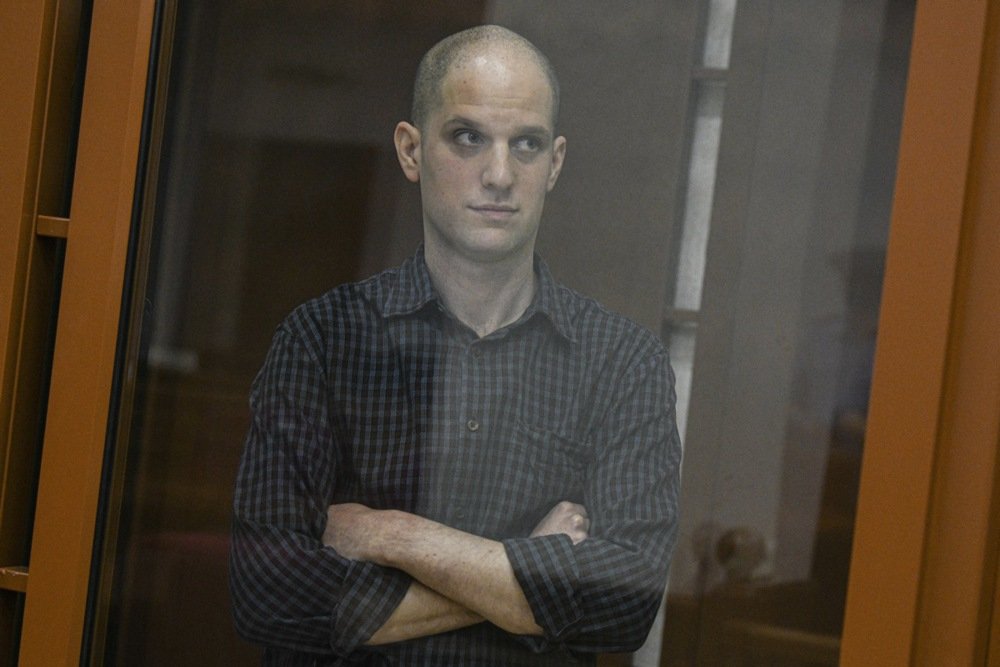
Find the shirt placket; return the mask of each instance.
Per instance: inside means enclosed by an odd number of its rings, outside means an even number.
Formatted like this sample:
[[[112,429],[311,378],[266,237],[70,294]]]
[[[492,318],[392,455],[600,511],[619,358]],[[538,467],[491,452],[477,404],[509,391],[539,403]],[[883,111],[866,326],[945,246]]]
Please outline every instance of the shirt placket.
[[[477,532],[482,529],[477,523],[481,518],[481,500],[476,491],[482,471],[479,450],[485,443],[491,428],[482,364],[483,341],[466,339],[457,351],[460,380],[458,408],[455,414],[455,427],[458,434],[455,452],[452,458],[453,465],[451,478],[452,490],[452,505],[456,522],[466,530]]]

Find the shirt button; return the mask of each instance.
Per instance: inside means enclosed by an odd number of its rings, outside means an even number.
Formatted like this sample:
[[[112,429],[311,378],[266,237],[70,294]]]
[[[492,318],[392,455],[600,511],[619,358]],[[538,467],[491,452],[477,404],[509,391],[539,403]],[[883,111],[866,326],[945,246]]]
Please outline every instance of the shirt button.
[[[466,425],[469,431],[474,432],[479,431],[480,425],[478,421],[474,419],[469,419]]]

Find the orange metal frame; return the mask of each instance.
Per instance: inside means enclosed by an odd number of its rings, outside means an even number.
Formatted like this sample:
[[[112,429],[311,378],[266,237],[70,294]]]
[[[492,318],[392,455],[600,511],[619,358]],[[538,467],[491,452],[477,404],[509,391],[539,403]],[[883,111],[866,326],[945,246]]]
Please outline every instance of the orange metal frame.
[[[91,32],[64,277],[35,520],[20,657],[21,666],[79,665],[80,651],[120,311],[127,245],[132,211],[154,8],[153,0],[95,2]]]
[[[883,303],[842,658],[844,665],[972,664],[985,659],[990,614],[997,591],[996,499],[1000,364],[995,342],[1000,331],[998,201],[1000,165],[997,68],[996,63],[997,1],[968,2],[959,8],[947,0],[922,0],[918,4]],[[77,665],[79,661],[135,181],[154,6],[153,0],[95,2],[75,183],[20,658],[23,667]]]
[[[843,665],[983,664],[993,592],[990,585],[996,538],[990,531],[1000,412],[1000,319],[998,188],[997,99],[1000,89],[996,77],[997,2],[963,3],[918,2],[891,229],[841,660]]]
[[[994,604],[997,553],[1000,546],[1000,522],[995,501],[1000,490],[1000,452],[1000,262],[1000,3],[992,2],[988,8],[962,226],[941,417],[927,527],[914,650],[917,663],[933,665],[952,663],[985,664],[991,615],[997,613]],[[992,651],[1000,650],[995,636]]]

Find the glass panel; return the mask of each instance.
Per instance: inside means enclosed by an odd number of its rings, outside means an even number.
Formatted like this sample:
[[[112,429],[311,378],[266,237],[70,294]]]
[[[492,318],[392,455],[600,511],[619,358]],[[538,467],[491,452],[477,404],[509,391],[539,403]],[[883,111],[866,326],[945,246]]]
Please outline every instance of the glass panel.
[[[367,277],[410,256],[421,238],[419,191],[401,177],[391,139],[394,123],[408,116],[411,77],[421,53],[441,37],[473,24],[495,21],[523,33],[549,54],[563,82],[561,129],[570,141],[566,169],[547,203],[539,247],[558,279],[658,332],[675,306],[690,312],[666,329],[677,376],[679,421],[686,438],[682,517],[666,616],[634,664],[692,664],[833,664],[842,612],[912,9],[904,0],[746,3],[633,3],[612,9],[599,0],[455,2],[255,3],[165,3],[167,91],[157,102],[163,120],[141,232],[128,345],[135,353],[134,374],[122,379],[122,418],[106,486],[106,535],[92,614],[92,664],[248,664],[259,654],[232,631],[227,566],[233,480],[248,424],[247,393],[277,324],[293,307],[339,283]],[[723,110],[723,85],[702,69],[728,66]],[[685,212],[680,238],[671,238],[676,211]],[[699,43],[699,15],[708,16],[707,39]],[[665,262],[671,248],[681,248],[680,260]]]
[[[858,484],[913,9],[913,2],[885,0],[871,3],[741,3],[735,17],[710,237],[707,247],[686,433],[680,544],[672,566],[663,642],[664,665],[837,665]]]
[[[227,589],[230,516],[234,478],[248,424],[247,394],[277,325],[293,307],[337,284],[367,277],[412,255],[421,237],[419,190],[401,176],[391,137],[396,121],[407,118],[412,76],[421,53],[447,34],[484,21],[507,25],[533,39],[553,60],[562,83],[561,130],[569,137],[571,162],[547,202],[540,249],[558,279],[657,331],[663,320],[671,265],[665,264],[682,147],[697,11],[693,3],[678,14],[651,0],[609,10],[604,2],[479,2],[251,3],[230,1],[163,4],[165,49],[159,72],[170,74],[166,94],[156,100],[161,121],[158,156],[147,167],[152,185],[141,226],[128,347],[134,351],[134,375],[123,378],[122,416],[106,487],[106,536],[92,612],[91,663],[113,665],[193,665],[254,664],[260,650],[235,636]]]

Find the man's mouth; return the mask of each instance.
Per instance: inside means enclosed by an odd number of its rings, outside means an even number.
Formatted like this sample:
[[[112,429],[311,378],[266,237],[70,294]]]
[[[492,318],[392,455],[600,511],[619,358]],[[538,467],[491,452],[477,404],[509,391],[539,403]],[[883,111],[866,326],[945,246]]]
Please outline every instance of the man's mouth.
[[[512,206],[493,204],[487,204],[483,205],[476,205],[470,206],[471,210],[486,217],[496,219],[502,219],[507,218],[516,213],[518,209]]]

